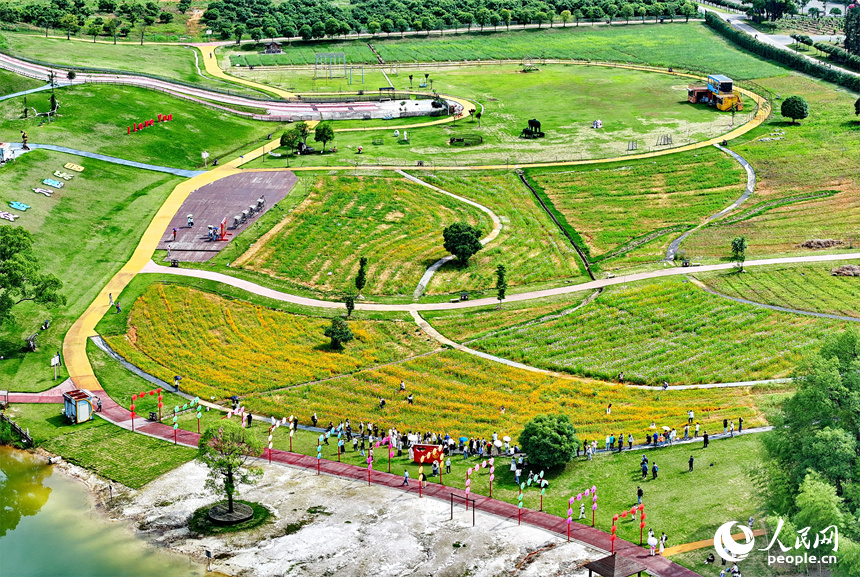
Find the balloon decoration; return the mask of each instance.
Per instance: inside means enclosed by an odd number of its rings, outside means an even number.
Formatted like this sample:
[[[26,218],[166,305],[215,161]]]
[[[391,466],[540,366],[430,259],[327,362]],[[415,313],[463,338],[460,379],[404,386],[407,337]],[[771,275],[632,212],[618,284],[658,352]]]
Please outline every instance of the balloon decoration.
[[[521,518],[523,503],[523,492],[526,486],[526,482],[522,482],[519,487],[518,502],[518,525],[521,524]]]
[[[321,456],[322,448],[322,443],[324,439],[324,435],[320,435],[318,439],[317,454],[317,461],[318,475],[320,475],[320,470],[322,455]]]
[[[572,505],[574,500],[577,501],[587,501],[589,496],[593,497],[592,498],[592,527],[595,527],[595,522],[597,506],[596,486],[592,486],[592,487],[582,492],[571,498],[570,503]]]
[[[490,458],[489,461],[489,497],[492,498],[492,489],[493,485],[495,468],[494,465],[494,458]]]
[[[544,510],[543,509],[543,498],[547,487],[549,483],[544,477],[544,471],[542,470],[539,475],[536,481],[537,485],[541,488],[540,495],[540,511]]]
[[[466,503],[466,509],[468,512],[468,501],[469,495],[471,491],[471,475],[473,470],[471,467],[467,469],[465,485]]]
[[[616,524],[619,519],[626,519],[629,513],[631,520],[635,520],[636,511],[640,512],[640,545],[642,545],[642,531],[644,530],[646,513],[644,511],[644,504],[639,504],[638,506],[634,506],[629,510],[624,510],[619,514],[615,514],[612,519],[611,533],[610,537],[612,550],[611,551],[614,555],[615,542],[617,538],[616,532],[617,528]]]

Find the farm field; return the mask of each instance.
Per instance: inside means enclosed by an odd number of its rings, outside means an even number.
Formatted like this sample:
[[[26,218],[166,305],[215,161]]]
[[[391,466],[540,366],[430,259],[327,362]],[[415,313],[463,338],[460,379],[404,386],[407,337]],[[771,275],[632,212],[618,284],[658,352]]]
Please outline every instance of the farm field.
[[[824,263],[814,266],[799,264],[790,264],[771,267],[761,267],[749,268],[744,274],[724,273],[705,273],[696,276],[714,290],[726,295],[771,305],[781,306],[801,310],[846,316],[860,317],[860,279],[853,277],[831,276],[831,270],[843,264],[856,264],[855,261],[840,263],[841,262]]]
[[[336,379],[245,397],[244,403],[251,410],[278,418],[291,414],[302,415],[303,422],[315,411],[323,423],[351,418],[353,422],[379,422],[408,431],[434,431],[459,436],[490,436],[492,432],[517,436],[527,421],[538,414],[564,413],[569,417],[581,439],[591,439],[622,431],[632,433],[637,443],[642,442],[652,422],[682,429],[689,409],[694,410],[704,428],[742,415],[749,428],[766,423],[765,411],[773,402],[772,395],[780,397],[791,390],[787,386],[669,391],[634,389],[591,381],[554,377],[509,367],[456,351],[446,351],[364,371]],[[414,394],[414,404],[408,404],[403,393],[397,393],[401,379],[406,383],[407,392]],[[388,401],[384,410],[377,407],[380,396]],[[609,417],[605,409],[610,402],[614,407]]]
[[[333,351],[322,330],[330,324],[328,319],[285,313],[238,301],[233,301],[182,286],[156,284],[149,287],[134,304],[126,333],[107,337],[107,341],[114,350],[131,362],[164,380],[172,382],[173,375],[183,374],[182,390],[206,398],[259,392],[332,377],[426,353],[435,348],[435,342],[417,332],[413,324],[396,321],[350,320],[350,326],[356,338],[341,351]]]
[[[547,65],[538,72],[523,74],[519,65],[508,64],[500,66],[450,68],[431,75],[433,90],[477,101],[484,111],[480,123],[473,117],[452,123],[409,130],[409,143],[402,141],[389,132],[336,132],[337,152],[333,154],[304,156],[289,160],[292,166],[323,165],[401,165],[421,160],[431,165],[488,164],[512,164],[543,161],[587,159],[627,154],[628,141],[637,140],[642,152],[654,146],[661,135],[672,134],[675,147],[728,132],[732,116],[703,105],[693,105],[686,101],[686,83],[671,75],[606,67],[575,65]],[[535,141],[518,137],[530,118],[538,118],[547,137]],[[477,146],[457,147],[449,145],[451,136],[480,135],[484,142]],[[408,84],[408,68],[400,72],[397,82]],[[604,129],[594,130],[591,123],[598,118],[604,122]],[[624,94],[625,106],[618,106],[613,94]],[[259,159],[247,166],[261,168],[263,161]],[[749,117],[745,111],[737,122],[745,122]],[[357,154],[357,146],[363,146],[362,155]]]
[[[277,124],[255,121],[148,90],[125,86],[95,85],[80,85],[59,90],[55,93],[60,106],[58,119],[38,127],[39,119],[21,119],[23,96],[0,103],[0,118],[8,131],[27,130],[31,143],[43,143],[69,147],[164,166],[187,169],[202,168],[201,150],[208,150],[214,159],[239,150],[250,142],[265,139],[266,135],[277,128]],[[174,120],[128,135],[127,128],[132,122],[155,118],[159,113],[174,114]],[[28,106],[43,112],[50,110],[50,92],[42,92],[27,96]]]
[[[422,311],[421,315],[436,329],[453,340],[469,342],[469,340],[479,338],[493,332],[531,321],[538,322],[540,318],[550,315],[562,314],[580,305],[593,294],[593,291],[584,291],[565,295],[512,303],[504,303],[500,309],[495,305],[489,306],[438,311]]]
[[[473,342],[473,348],[533,366],[614,381],[623,371],[625,381],[655,385],[667,381],[671,384],[734,382],[788,376],[805,353],[816,350],[823,336],[846,328],[846,323],[776,312],[712,295],[682,279],[666,278],[661,280],[607,288],[594,302],[573,314],[524,328],[513,328]]]
[[[363,292],[368,295],[411,295],[427,267],[447,254],[442,245],[442,229],[456,221],[468,222],[480,228],[485,236],[492,230],[492,223],[486,214],[474,207],[401,178],[338,176],[321,176],[311,185],[309,196],[273,229],[273,235],[233,261],[231,267],[252,271],[320,292],[355,293],[354,281],[361,255],[368,257],[367,284]]]
[[[797,246],[806,241],[814,239],[834,239],[846,241],[846,247],[857,234],[853,224],[860,215],[858,192],[860,188],[860,167],[854,160],[860,152],[860,122],[856,121],[853,105],[856,96],[825,83],[793,75],[789,77],[758,80],[763,86],[783,95],[799,95],[809,103],[810,115],[796,126],[776,114],[764,125],[746,135],[732,148],[755,167],[758,181],[756,192],[738,213],[727,218],[725,224],[714,224],[695,232],[680,247],[693,257],[728,258],[730,239],[744,234],[748,241],[747,259],[777,255],[811,254],[810,250]],[[809,197],[820,197],[803,202],[784,204],[776,201]],[[744,214],[757,206],[765,209],[747,218]],[[765,137],[779,140],[764,141]],[[774,108],[779,111],[779,101]]]
[[[0,335],[0,389],[27,391],[44,390],[55,385],[49,360],[61,344],[66,331],[118,269],[127,261],[150,219],[180,179],[169,175],[135,169],[70,155],[35,149],[0,169],[0,196],[4,209],[13,201],[23,202],[32,207],[18,217],[15,223],[34,234],[34,250],[44,271],[52,273],[64,282],[62,292],[67,298],[67,304],[55,310],[25,302],[13,308],[15,320],[4,326]],[[80,164],[86,168],[50,198],[30,191],[68,162]],[[37,351],[23,353],[24,338],[39,333]],[[38,327],[46,319],[52,320],[48,331],[39,331]]]
[[[455,172],[438,172],[434,174],[417,173],[413,175],[452,193],[468,198],[492,209],[502,219],[502,231],[496,239],[471,258],[466,268],[450,262],[438,270],[427,288],[426,294],[445,294],[464,289],[473,290],[488,289],[495,286],[497,264],[505,264],[507,272],[507,282],[511,292],[517,292],[527,285],[552,281],[583,282],[588,280],[584,267],[567,239],[543,211],[531,193],[513,172],[503,173],[464,174]]]
[[[705,63],[727,75],[738,78],[754,78],[780,74],[782,69],[763,60],[744,54],[698,22],[686,23],[678,22],[670,25],[622,25],[594,27],[588,26],[534,30],[492,33],[488,28],[483,32],[442,36],[400,38],[379,36],[370,41],[386,63],[465,61],[506,59],[520,60],[529,55],[536,61],[542,58],[624,62],[700,70]],[[326,51],[346,52],[348,64],[378,63],[363,41],[325,43]],[[305,65],[314,63],[314,52],[320,52],[319,45],[312,43],[298,43],[284,48],[284,54],[272,59],[279,64]],[[241,64],[250,50],[243,46],[238,50],[234,48],[223,52],[232,64]],[[676,50],[679,45],[685,46],[683,51]]]
[[[531,180],[578,235],[593,259],[602,260],[610,259],[632,241],[657,236],[647,247],[647,254],[638,253],[635,258],[628,254],[618,255],[618,260],[625,263],[645,258],[651,262],[665,257],[665,247],[680,231],[702,223],[705,218],[718,212],[739,198],[746,186],[746,172],[734,159],[713,147],[660,158],[596,166],[574,167],[562,170],[534,169],[526,171]]]
[[[39,446],[52,453],[62,455],[67,461],[88,469],[101,476],[132,488],[139,488],[161,475],[195,458],[196,450],[173,445],[160,440],[127,431],[100,419],[77,425],[70,425],[54,404],[16,404],[7,414],[23,427],[28,428]]]

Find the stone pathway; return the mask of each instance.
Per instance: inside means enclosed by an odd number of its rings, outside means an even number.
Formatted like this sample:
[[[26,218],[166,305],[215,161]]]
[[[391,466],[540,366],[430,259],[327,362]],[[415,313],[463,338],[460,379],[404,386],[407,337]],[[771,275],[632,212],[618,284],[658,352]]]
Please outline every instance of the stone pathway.
[[[481,245],[485,246],[497,237],[501,231],[502,227],[500,218],[489,208],[473,201],[449,192],[426,182],[401,170],[394,171],[410,181],[455,199],[459,201],[477,208],[489,215],[493,222],[493,228],[487,236],[480,240]],[[455,259],[455,255],[449,255],[438,260],[429,267],[420,280],[413,294],[413,299],[417,301],[423,294],[432,277],[438,269],[446,263]]]
[[[668,248],[664,261],[672,262],[682,241],[686,239],[692,233],[714,220],[721,218],[736,209],[752,195],[755,189],[756,183],[756,175],[754,170],[750,164],[742,157],[733,151],[718,144],[713,144],[716,148],[730,155],[738,161],[745,170],[747,174],[747,182],[745,190],[739,198],[729,206],[717,213],[708,217],[700,224],[694,228],[687,231],[671,242]]]

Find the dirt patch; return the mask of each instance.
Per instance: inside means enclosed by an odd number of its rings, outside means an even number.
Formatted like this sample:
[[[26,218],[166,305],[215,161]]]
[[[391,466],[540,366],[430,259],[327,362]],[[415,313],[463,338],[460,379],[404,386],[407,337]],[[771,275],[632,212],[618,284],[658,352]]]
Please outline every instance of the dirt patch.
[[[194,9],[191,14],[186,21],[186,25],[187,33],[192,36],[197,36],[201,28],[200,21],[204,11],[198,9]]]
[[[844,245],[845,243],[844,241],[835,239],[812,239],[801,243],[800,247],[811,249],[826,249]]]
[[[860,266],[856,265],[843,265],[831,271],[831,275],[836,276],[848,276],[855,277],[860,276]]]
[[[388,222],[395,222],[405,217],[405,214],[399,211],[395,210],[390,212],[385,215],[384,220]]]

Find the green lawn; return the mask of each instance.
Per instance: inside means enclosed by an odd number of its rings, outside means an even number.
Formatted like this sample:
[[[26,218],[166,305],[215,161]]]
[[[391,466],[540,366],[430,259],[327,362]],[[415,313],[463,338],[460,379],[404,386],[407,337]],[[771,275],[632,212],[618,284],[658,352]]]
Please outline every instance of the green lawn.
[[[418,178],[452,193],[468,198],[492,209],[502,219],[502,231],[495,240],[470,259],[468,267],[450,264],[444,266],[434,275],[426,294],[447,294],[461,290],[486,290],[495,286],[497,264],[506,265],[507,282],[512,292],[524,290],[526,285],[564,281],[569,282],[581,282],[587,280],[585,269],[571,244],[541,208],[528,189],[513,172],[479,174],[452,172],[438,172],[434,174],[414,173]]]
[[[574,160],[625,155],[631,140],[637,141],[640,152],[655,149],[659,137],[671,134],[675,146],[698,141],[728,132],[732,115],[704,106],[687,103],[686,90],[687,80],[670,75],[606,67],[571,65],[546,65],[538,72],[523,74],[519,65],[507,64],[438,69],[432,72],[433,90],[478,101],[483,114],[480,123],[473,119],[409,130],[409,143],[401,141],[388,131],[336,133],[337,152],[332,154],[303,156],[289,160],[292,166],[325,165],[387,165],[420,161],[441,165],[476,164],[510,164],[545,161]],[[539,119],[546,138],[531,140],[519,137],[531,118]],[[452,136],[478,135],[484,140],[480,145],[466,147],[449,145]],[[420,74],[422,70],[404,68],[393,81],[398,89],[409,88],[408,73]],[[604,122],[603,129],[594,130],[591,123],[598,118]],[[751,109],[735,119],[740,123],[748,120]],[[248,165],[261,167],[262,159]],[[362,155],[357,154],[357,146],[363,146]]]
[[[860,317],[860,279],[853,277],[832,276],[831,271],[843,264],[856,264],[856,261],[824,263],[818,265],[789,264],[771,267],[756,267],[747,269],[744,274],[731,273],[705,273],[697,276],[709,286],[720,293],[767,304],[815,312],[847,316]]]
[[[58,120],[39,127],[40,120],[31,116],[27,119],[21,118],[23,96],[0,103],[0,117],[9,131],[27,130],[31,142],[64,146],[157,165],[188,169],[202,168],[201,151],[207,150],[214,159],[235,154],[250,142],[263,141],[267,134],[277,130],[278,124],[255,121],[145,89],[104,85],[83,85],[57,90],[56,95],[60,106]],[[132,123],[157,118],[158,114],[174,114],[174,120],[127,135],[127,129]],[[27,96],[28,106],[42,112],[50,110],[50,93],[44,92]]]
[[[612,259],[616,262],[626,264],[643,259],[653,261],[664,257],[667,244],[682,230],[701,223],[707,217],[717,213],[740,197],[746,184],[746,172],[734,159],[713,148],[683,153],[654,160],[649,159],[633,162],[621,162],[595,167],[574,167],[570,169],[543,169],[529,170],[528,175],[566,221],[582,238],[593,259],[600,260]],[[649,240],[646,254],[641,251],[632,256],[625,249],[634,247],[635,241]]]
[[[5,210],[11,201],[20,201],[32,206],[15,222],[34,234],[34,249],[44,269],[58,276],[64,283],[63,293],[68,299],[67,305],[53,311],[28,303],[24,303],[12,309],[17,319],[0,330],[0,354],[6,358],[0,362],[0,389],[39,391],[55,385],[49,360],[61,346],[65,332],[91,302],[97,293],[130,256],[149,220],[180,179],[169,175],[139,170],[65,154],[36,150],[26,154],[0,170],[0,199]],[[86,168],[50,198],[30,191],[68,162],[80,164]],[[39,332],[39,349],[33,353],[23,351],[24,338]],[[52,321],[49,331],[39,331],[38,326],[48,317]]]
[[[860,124],[854,114],[855,95],[826,83],[799,76],[761,80],[761,84],[782,96],[799,95],[809,103],[810,116],[796,125],[779,116],[780,100],[774,106],[776,113],[766,124],[742,138],[733,148],[754,166],[758,179],[756,191],[740,212],[740,219],[729,217],[724,225],[716,224],[697,231],[684,242],[681,248],[694,258],[728,258],[731,239],[744,234],[748,241],[747,258],[811,253],[798,245],[811,239],[836,239],[846,241],[846,248],[857,236],[855,223],[860,216],[860,165],[856,162],[860,149]],[[799,199],[809,196],[819,197],[803,202],[784,203],[785,199]],[[744,213],[756,206],[763,209],[746,219]],[[778,138],[768,142],[764,138]]]
[[[280,388],[304,382],[330,378],[425,353],[435,349],[435,342],[417,331],[414,324],[400,321],[351,320],[349,324],[355,338],[339,351],[330,349],[330,340],[322,333],[330,323],[328,319],[280,312],[179,286],[154,284],[150,286],[134,304],[127,333],[106,338],[112,348],[131,362],[170,383],[176,374],[183,375],[182,389],[208,399],[212,394],[219,398]]]
[[[280,228],[243,255],[234,260],[231,267],[252,271],[318,292],[355,293],[354,281],[361,256],[368,257],[366,295],[411,295],[427,267],[447,253],[442,246],[442,229],[456,221],[464,221],[478,226],[487,235],[493,226],[486,214],[467,204],[401,178],[359,177],[342,175],[320,177],[310,188],[309,196],[276,226]]]
[[[484,33],[461,34],[444,36],[399,38],[380,36],[370,41],[385,61],[399,63],[507,59],[520,60],[527,56],[538,61],[542,58],[552,58],[626,62],[698,70],[707,67],[703,72],[711,73],[715,70],[736,78],[754,78],[778,74],[782,68],[746,54],[730,45],[698,22],[684,24],[679,22],[665,25],[576,27],[504,32],[504,26],[495,34],[487,27]],[[314,52],[322,50],[317,43],[297,43],[285,48],[285,53],[265,62],[273,64],[314,64]],[[375,57],[363,41],[325,43],[325,51],[344,51],[350,64],[377,63]],[[236,64],[265,64],[260,55],[252,55],[260,61],[230,56],[248,54],[258,49],[244,47],[224,53]]]
[[[18,75],[5,70],[0,70],[0,96],[14,93],[39,87],[44,86],[46,82]]]
[[[101,476],[132,488],[139,488],[161,475],[193,459],[197,451],[121,429],[99,418],[84,424],[70,425],[61,412],[61,405],[51,404],[23,404],[14,406],[8,415],[21,426],[28,429],[38,445],[53,453],[58,454],[68,461],[88,469]]]
[[[627,381],[658,384],[665,380],[672,384],[726,382],[787,377],[804,354],[816,349],[824,336],[846,328],[846,323],[776,312],[714,296],[681,279],[667,278],[658,281],[618,286],[606,289],[594,302],[573,314],[531,326],[503,331],[472,343],[474,348],[530,365],[604,379],[616,379],[622,371]]]

